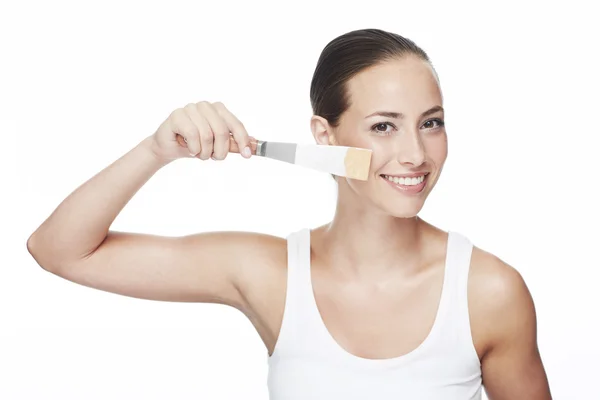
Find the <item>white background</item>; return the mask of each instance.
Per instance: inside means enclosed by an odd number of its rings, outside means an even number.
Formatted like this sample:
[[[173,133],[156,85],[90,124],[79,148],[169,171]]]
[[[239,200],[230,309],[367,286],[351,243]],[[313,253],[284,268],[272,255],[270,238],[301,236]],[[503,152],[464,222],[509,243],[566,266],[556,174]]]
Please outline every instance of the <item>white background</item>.
[[[478,246],[495,254],[519,270],[530,287],[537,309],[540,348],[555,399],[600,399],[597,383],[600,359],[598,222],[599,79],[597,12],[583,2],[569,1],[558,7],[546,2],[437,2],[314,2],[278,3],[210,1],[170,2],[3,2],[0,11],[2,67],[2,165],[0,291],[0,399],[266,399],[267,350],[247,319],[238,311],[220,305],[163,303],[124,297],[72,284],[40,269],[26,249],[26,239],[70,192],[151,134],[173,109],[200,100],[223,101],[244,123],[252,136],[265,139],[311,143],[309,84],[320,50],[333,38],[350,30],[371,27],[390,30],[412,39],[429,54],[440,77],[445,100],[449,155],[445,170],[420,216],[439,227],[464,233]],[[112,229],[171,235],[229,229],[258,231],[283,236],[298,228],[326,223],[333,215],[336,186],[330,176],[264,159],[244,160],[235,155],[220,163],[188,159],[177,161],[157,173],[129,203],[114,223]]]

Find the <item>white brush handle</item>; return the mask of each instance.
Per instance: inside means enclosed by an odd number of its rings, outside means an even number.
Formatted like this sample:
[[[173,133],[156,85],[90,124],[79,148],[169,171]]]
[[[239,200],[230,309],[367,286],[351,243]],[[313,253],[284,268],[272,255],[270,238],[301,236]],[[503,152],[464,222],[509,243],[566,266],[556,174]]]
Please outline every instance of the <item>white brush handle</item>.
[[[347,154],[348,149],[342,146],[312,145],[298,144],[297,147],[295,164],[300,165],[317,170],[341,176],[345,176],[346,172],[345,163],[344,161]]]

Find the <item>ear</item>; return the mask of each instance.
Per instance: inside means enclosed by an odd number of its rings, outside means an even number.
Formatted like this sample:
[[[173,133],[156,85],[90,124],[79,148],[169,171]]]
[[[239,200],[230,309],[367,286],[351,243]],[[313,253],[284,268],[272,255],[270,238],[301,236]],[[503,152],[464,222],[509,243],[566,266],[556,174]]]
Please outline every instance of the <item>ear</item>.
[[[312,132],[315,140],[317,144],[324,145],[336,145],[337,143],[334,133],[334,129],[330,125],[328,121],[324,118],[316,115],[312,115],[310,123]]]

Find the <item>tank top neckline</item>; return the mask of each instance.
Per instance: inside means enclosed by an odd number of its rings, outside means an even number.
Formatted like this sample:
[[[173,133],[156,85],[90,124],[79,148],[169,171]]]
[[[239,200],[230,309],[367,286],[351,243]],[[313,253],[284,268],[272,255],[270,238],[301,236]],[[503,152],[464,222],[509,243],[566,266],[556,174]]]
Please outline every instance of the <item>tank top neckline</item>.
[[[447,311],[447,306],[450,289],[451,264],[450,260],[452,239],[454,235],[452,231],[446,231],[447,239],[443,281],[440,298],[437,308],[434,321],[428,333],[418,346],[406,353],[394,357],[374,359],[361,357],[350,352],[340,345],[330,332],[326,325],[318,308],[312,281],[312,272],[310,256],[311,248],[311,231],[308,227],[299,231],[301,246],[297,249],[303,253],[299,260],[307,260],[308,265],[300,265],[296,267],[306,268],[308,276],[308,289],[307,298],[309,302],[310,312],[314,317],[320,337],[325,340],[333,356],[346,365],[351,364],[356,366],[373,368],[382,367],[394,367],[411,361],[428,349],[441,332],[441,326]]]

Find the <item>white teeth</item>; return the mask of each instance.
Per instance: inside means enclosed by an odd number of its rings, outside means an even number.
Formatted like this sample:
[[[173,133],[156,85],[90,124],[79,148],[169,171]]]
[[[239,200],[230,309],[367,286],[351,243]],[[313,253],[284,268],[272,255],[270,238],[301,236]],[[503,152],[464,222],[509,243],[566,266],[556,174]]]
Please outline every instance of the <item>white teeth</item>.
[[[417,177],[409,178],[399,177],[395,177],[384,175],[385,179],[387,179],[392,182],[402,185],[409,186],[417,185],[423,182],[425,175],[424,175]]]

